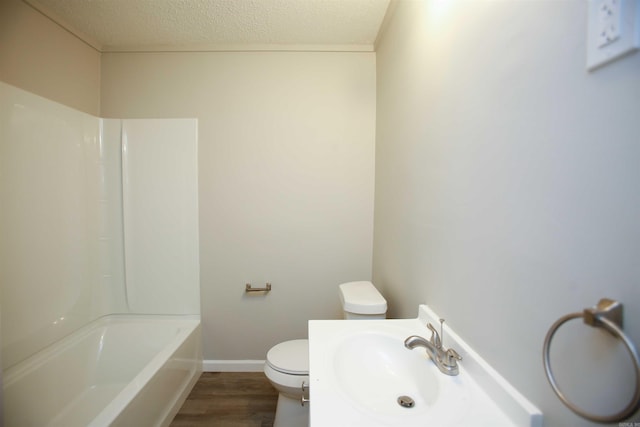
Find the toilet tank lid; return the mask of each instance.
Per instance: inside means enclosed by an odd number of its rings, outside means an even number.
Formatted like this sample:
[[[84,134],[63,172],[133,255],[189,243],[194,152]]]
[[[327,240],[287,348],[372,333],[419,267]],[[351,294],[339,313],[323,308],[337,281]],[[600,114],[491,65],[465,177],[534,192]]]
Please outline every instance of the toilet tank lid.
[[[343,308],[347,312],[358,314],[385,314],[387,309],[387,304],[385,299],[378,291],[370,281],[356,281],[345,283],[339,285],[339,293]]]

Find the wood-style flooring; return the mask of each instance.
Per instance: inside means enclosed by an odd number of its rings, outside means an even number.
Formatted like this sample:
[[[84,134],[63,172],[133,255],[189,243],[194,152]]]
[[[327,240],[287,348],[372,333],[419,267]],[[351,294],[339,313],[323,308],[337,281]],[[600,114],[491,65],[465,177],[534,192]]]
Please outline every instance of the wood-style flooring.
[[[215,427],[219,426],[228,427],[272,427],[274,419],[278,394],[262,372],[204,372],[199,379],[169,427],[196,427],[200,426]]]

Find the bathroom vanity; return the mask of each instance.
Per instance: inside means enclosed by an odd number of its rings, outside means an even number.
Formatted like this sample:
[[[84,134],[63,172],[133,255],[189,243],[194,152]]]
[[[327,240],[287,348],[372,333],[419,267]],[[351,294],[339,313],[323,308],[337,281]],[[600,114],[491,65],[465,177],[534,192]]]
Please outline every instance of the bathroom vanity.
[[[437,315],[427,305],[420,305],[417,319],[352,321],[336,320],[314,320],[309,322],[310,390],[310,427],[352,427],[448,425],[501,426],[542,426],[542,413],[508,383],[445,324],[443,328],[445,346],[454,349],[462,358],[457,367],[457,374],[446,374],[441,371],[422,346],[412,349],[405,347],[405,340],[414,334],[438,342],[439,333],[426,328],[430,322],[438,331],[442,326]]]

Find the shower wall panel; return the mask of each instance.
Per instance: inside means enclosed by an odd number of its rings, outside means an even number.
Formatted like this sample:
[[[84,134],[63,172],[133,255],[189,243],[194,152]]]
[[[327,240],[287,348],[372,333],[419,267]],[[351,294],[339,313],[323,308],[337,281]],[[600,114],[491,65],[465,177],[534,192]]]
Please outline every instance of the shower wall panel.
[[[200,314],[198,224],[198,169],[197,146],[197,119],[141,119],[137,120],[123,120],[122,136],[123,150],[123,184],[126,287],[129,306],[133,313]]]
[[[97,237],[100,227],[99,191],[100,185],[99,119],[7,85],[0,82],[0,292],[2,335],[2,364],[7,367],[101,315],[106,314],[106,308],[98,301],[99,279],[99,243]]]

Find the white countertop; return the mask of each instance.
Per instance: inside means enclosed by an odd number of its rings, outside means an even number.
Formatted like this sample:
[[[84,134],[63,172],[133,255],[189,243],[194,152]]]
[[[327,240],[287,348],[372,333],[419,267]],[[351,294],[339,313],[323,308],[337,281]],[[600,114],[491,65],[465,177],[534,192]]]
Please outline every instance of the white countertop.
[[[538,427],[542,425],[542,414],[483,360],[445,324],[445,347],[454,349],[464,358],[459,364],[460,373],[456,377],[442,374],[421,347],[411,350],[404,348],[404,340],[411,335],[418,335],[428,339],[431,335],[425,324],[430,321],[440,331],[439,317],[425,305],[420,305],[417,319],[361,320],[313,320],[309,322],[310,388],[310,427],[352,427],[448,425],[501,426],[525,426]],[[395,400],[400,395],[407,395],[415,399],[415,406],[411,408],[402,407]],[[390,359],[397,356],[404,362],[399,365]],[[347,364],[337,355],[349,354]],[[379,341],[386,350],[379,351],[375,346]],[[362,357],[362,367],[357,366],[358,357]]]

